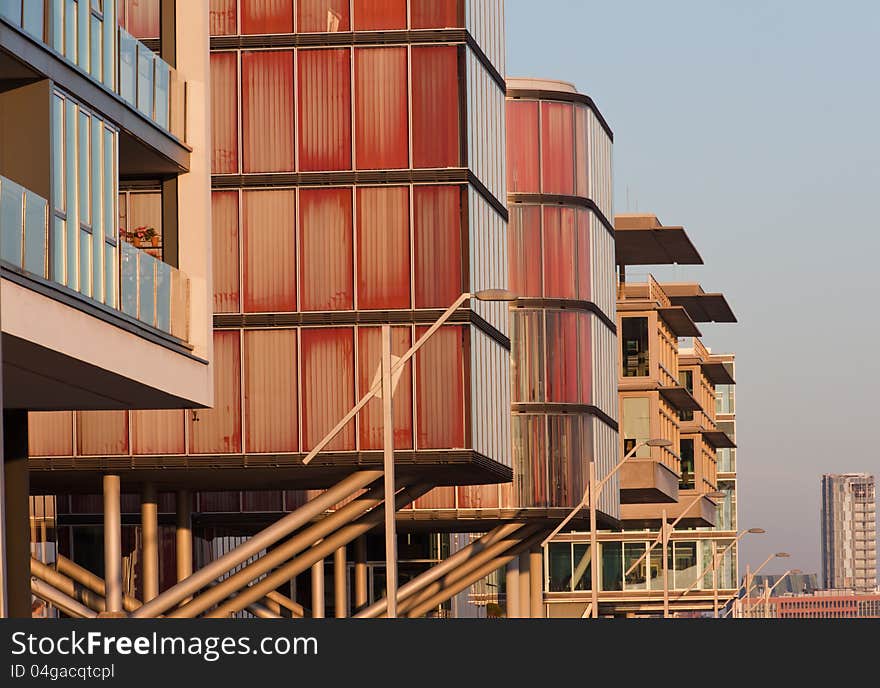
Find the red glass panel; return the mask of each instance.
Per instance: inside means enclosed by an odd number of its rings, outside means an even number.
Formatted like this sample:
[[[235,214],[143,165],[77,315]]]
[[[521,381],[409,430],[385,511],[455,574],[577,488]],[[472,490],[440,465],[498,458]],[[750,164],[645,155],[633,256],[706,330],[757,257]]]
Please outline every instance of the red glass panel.
[[[355,48],[355,102],[356,162],[359,169],[407,168],[408,164],[407,81],[407,65],[406,48]]]
[[[458,487],[458,498],[459,508],[499,508],[499,486],[494,484],[489,485],[476,485],[462,486]]]
[[[213,191],[212,196],[212,261],[213,267],[212,278],[215,313],[239,312],[239,236],[238,193]]]
[[[588,141],[589,137],[587,110],[586,106],[578,104],[575,108],[575,154],[576,176],[576,194],[583,197],[589,197],[589,170],[590,166]]]
[[[412,378],[411,363],[407,363],[400,375],[393,397],[394,447],[402,449],[412,449]],[[374,380],[380,372],[382,347],[381,327],[360,327],[358,331],[358,394],[363,395],[369,390]],[[365,450],[373,450],[382,449],[384,440],[383,411],[381,399],[372,399],[361,413],[359,425],[360,449]],[[411,329],[407,327],[393,327],[391,331],[392,335],[392,356],[402,356],[411,346]]]
[[[245,312],[296,311],[295,192],[291,190],[243,191],[243,308]]]
[[[542,273],[541,207],[536,205],[510,204],[508,235],[509,284],[512,291],[517,294],[529,297],[539,297],[543,296]]]
[[[447,308],[464,290],[462,277],[461,190],[458,186],[415,186],[413,192],[414,214],[414,262],[415,308]]]
[[[546,428],[546,415],[522,415],[514,414],[511,419],[514,475],[514,491],[519,507],[539,507],[547,505],[547,480],[546,451],[547,447]]]
[[[243,172],[253,172],[290,171],[294,169],[293,51],[242,52],[242,102]]]
[[[354,29],[358,31],[395,29],[406,29],[406,0],[354,0]]]
[[[464,359],[463,328],[456,326],[443,326],[425,344],[416,355],[417,439],[419,449],[438,448],[464,448]],[[416,338],[425,333],[426,327],[417,327]]]
[[[580,208],[576,211],[577,219],[577,263],[578,299],[589,300],[592,294],[591,283],[591,266],[592,254],[590,212]]]
[[[578,349],[576,312],[547,311],[546,316],[547,330],[546,341],[547,363],[547,402],[579,403],[578,384]]]
[[[211,115],[212,137],[212,172],[220,174],[225,173],[234,173],[238,171],[238,131],[237,118],[238,114],[237,71],[237,54],[232,52],[212,52],[210,56],[211,76]]]
[[[131,35],[137,38],[158,38],[160,34],[160,0],[119,0],[117,14],[119,22]],[[26,0],[31,3],[38,0]]]
[[[551,298],[563,298],[574,299],[578,298],[577,287],[577,276],[575,266],[577,255],[575,216],[575,209],[545,206],[543,210],[543,258],[544,296]]]
[[[455,46],[443,46],[427,47],[413,46],[412,51],[412,109],[413,131],[413,166],[417,168],[455,167],[460,164],[458,50]]]
[[[459,16],[460,0],[410,0],[411,28],[416,29],[462,27],[463,23]]]
[[[198,409],[195,413],[195,418],[190,414],[189,422],[190,430],[190,452],[195,453],[235,453],[241,451],[241,415],[240,354],[239,331],[215,331],[213,348],[214,404],[211,409]]]
[[[297,390],[297,360],[296,331],[291,329],[245,330],[244,337],[244,392],[246,439],[245,445],[248,452],[293,452],[298,450]]]
[[[541,402],[545,400],[545,357],[544,340],[545,332],[543,311],[531,309],[516,309],[511,312],[511,384],[512,402],[517,403]]]
[[[354,373],[353,332],[351,328],[311,328],[301,330],[302,354],[302,414],[303,450],[308,451],[324,437],[354,405]],[[355,423],[353,419],[326,447],[327,451],[353,450],[355,445]]]
[[[210,0],[209,19],[210,35],[231,35],[236,33],[236,0]]]
[[[242,2],[241,34],[258,34],[289,33],[293,32],[293,0],[246,0]]]
[[[132,449],[134,454],[147,455],[181,454],[185,452],[184,412],[190,416],[190,411],[174,410],[142,410],[131,412]]]
[[[358,288],[358,309],[410,308],[409,207],[409,195],[407,187],[362,187],[357,189]]]
[[[87,411],[77,413],[77,454],[82,455],[119,455],[128,453],[128,420],[126,411]]]
[[[549,434],[548,451],[548,466],[549,506],[564,507],[573,507],[583,496],[583,490],[579,491],[578,468],[583,452],[581,445],[581,417],[575,415],[557,416],[550,415],[548,419]]]
[[[298,104],[299,122],[299,164],[301,171],[351,169],[351,114],[350,51],[346,49],[323,49],[319,50],[299,50],[298,56],[299,100]]]
[[[349,0],[297,0],[297,33],[316,32],[337,32],[350,30],[349,13]]]
[[[592,394],[592,347],[591,328],[592,316],[586,313],[578,313],[578,338],[579,342],[578,349],[578,374],[580,382],[580,403],[587,404],[593,403]]]
[[[351,310],[353,306],[352,194],[350,188],[331,188],[327,189],[301,189],[300,194],[300,285],[302,310]]]
[[[538,104],[534,101],[508,100],[506,104],[506,133],[507,141],[506,152],[508,183],[508,192],[539,192],[539,151]]]
[[[73,411],[54,411],[52,412],[29,412],[28,417],[28,456],[73,456]]]
[[[456,506],[456,487],[438,487],[433,489],[421,497],[414,501],[414,509],[454,509]]]
[[[542,182],[541,191],[545,193],[574,194],[574,152],[573,129],[573,108],[572,104],[553,102],[541,102],[541,162]]]

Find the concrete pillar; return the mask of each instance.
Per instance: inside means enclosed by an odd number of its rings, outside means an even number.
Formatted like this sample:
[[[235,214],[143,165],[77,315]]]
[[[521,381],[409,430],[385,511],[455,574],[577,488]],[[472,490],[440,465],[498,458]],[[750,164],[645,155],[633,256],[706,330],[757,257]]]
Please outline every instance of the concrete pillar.
[[[323,559],[314,564],[311,568],[312,606],[312,614],[313,618],[325,618],[324,597],[324,563]]]
[[[32,609],[30,587],[30,531],[29,482],[27,461],[28,441],[27,410],[3,410],[3,494],[5,505],[3,528],[5,532],[5,542],[0,542],[5,548],[5,592],[6,612],[10,618],[30,618]]]
[[[155,486],[151,483],[146,483],[143,488],[141,505],[142,551],[143,601],[147,602],[155,598],[159,593],[158,502]]]
[[[506,567],[506,576],[505,580],[506,586],[506,612],[507,618],[520,618],[519,605],[519,559],[515,557]]]
[[[368,597],[367,584],[367,557],[366,538],[362,536],[356,539],[355,544],[354,588],[355,608],[358,609],[367,604]]]
[[[530,618],[544,618],[543,589],[543,551],[541,546],[531,548],[529,552],[530,574],[529,578],[530,582],[530,607],[529,614]]]
[[[192,505],[191,500],[191,494],[189,490],[178,490],[176,501],[176,573],[178,582],[192,575],[192,537],[191,514]]]
[[[527,551],[520,554],[518,558],[519,584],[518,583],[519,593],[519,602],[518,602],[520,618],[528,618],[530,611],[530,572],[529,555]]]
[[[336,618],[346,618],[348,615],[348,608],[346,577],[347,579],[346,552],[346,548],[343,546],[336,550],[334,554],[334,609]]]
[[[120,479],[119,475],[108,474],[103,476],[104,543],[104,552],[106,615],[115,615],[123,613],[122,586],[121,516],[121,500]]]

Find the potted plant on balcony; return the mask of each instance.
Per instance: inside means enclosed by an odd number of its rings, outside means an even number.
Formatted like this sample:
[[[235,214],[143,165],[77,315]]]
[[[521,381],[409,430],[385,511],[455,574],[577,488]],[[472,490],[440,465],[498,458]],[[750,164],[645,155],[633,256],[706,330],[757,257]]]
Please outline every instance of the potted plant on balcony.
[[[157,230],[151,226],[142,225],[134,228],[130,231],[120,227],[120,233],[122,234],[122,238],[139,247],[151,246],[158,247],[161,238]]]

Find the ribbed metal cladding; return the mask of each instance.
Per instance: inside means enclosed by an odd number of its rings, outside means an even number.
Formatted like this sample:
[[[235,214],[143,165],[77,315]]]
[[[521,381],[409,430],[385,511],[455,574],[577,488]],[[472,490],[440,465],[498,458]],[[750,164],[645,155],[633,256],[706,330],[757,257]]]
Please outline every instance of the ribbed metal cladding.
[[[294,129],[291,125],[294,119],[293,76],[293,51],[261,51],[257,52],[243,52],[241,56],[242,149],[242,172],[294,171]]]
[[[243,310],[251,312],[262,312],[274,310],[296,311],[296,280],[291,277],[296,274],[295,191],[288,190],[250,190],[242,192],[242,234],[243,244],[242,267],[243,278],[242,291]]]
[[[291,329],[258,330],[244,331],[244,413],[246,432],[245,452],[294,452],[299,450],[299,433],[297,419],[298,396],[297,363],[297,332]]]

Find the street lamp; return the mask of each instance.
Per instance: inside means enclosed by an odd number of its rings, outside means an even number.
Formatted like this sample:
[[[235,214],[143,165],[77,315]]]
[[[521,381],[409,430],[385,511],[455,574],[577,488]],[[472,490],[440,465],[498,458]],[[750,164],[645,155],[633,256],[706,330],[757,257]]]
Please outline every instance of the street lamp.
[[[747,568],[744,585],[740,585],[732,596],[725,600],[724,605],[733,600],[737,597],[739,590],[745,588],[746,596],[748,600],[752,586],[751,582],[761,569],[774,558],[787,558],[791,555],[783,551],[769,555],[754,571],[750,574],[748,564]],[[722,618],[727,616],[731,613],[735,606],[735,604],[722,615]]]
[[[709,572],[713,573],[713,602],[714,618],[718,618],[718,603],[717,570],[724,557],[743,536],[747,534],[762,534],[766,532],[763,528],[752,528],[741,531],[719,555],[717,551],[717,547],[713,549],[712,565]],[[680,599],[696,586],[705,575],[705,572],[702,576],[698,577],[690,586],[677,596],[676,600]]]
[[[601,491],[610,479],[642,446],[657,447],[668,447],[673,444],[670,440],[663,438],[653,438],[637,443],[601,481],[596,482],[595,471],[595,462],[591,460],[589,464],[589,483],[588,488],[580,502],[566,517],[541,543],[542,547],[552,540],[573,517],[589,503],[590,517],[590,548],[591,614],[592,618],[598,618],[598,605],[597,572],[598,564],[597,513],[596,504]]]
[[[396,618],[397,576],[396,530],[395,521],[395,483],[393,437],[393,411],[392,400],[395,384],[394,377],[438,329],[467,301],[472,298],[482,301],[515,301],[518,295],[503,289],[488,289],[475,292],[464,292],[455,301],[402,356],[392,363],[391,346],[391,326],[387,324],[382,325],[382,355],[380,368],[369,390],[355,405],[304,458],[302,463],[307,466],[317,454],[375,397],[381,398],[383,403],[384,501],[385,533],[387,618]]]
[[[764,586],[763,605],[763,611],[762,618],[769,618],[769,600],[773,590],[787,577],[792,574],[797,575],[802,573],[802,571],[798,569],[789,569],[771,586]]]

